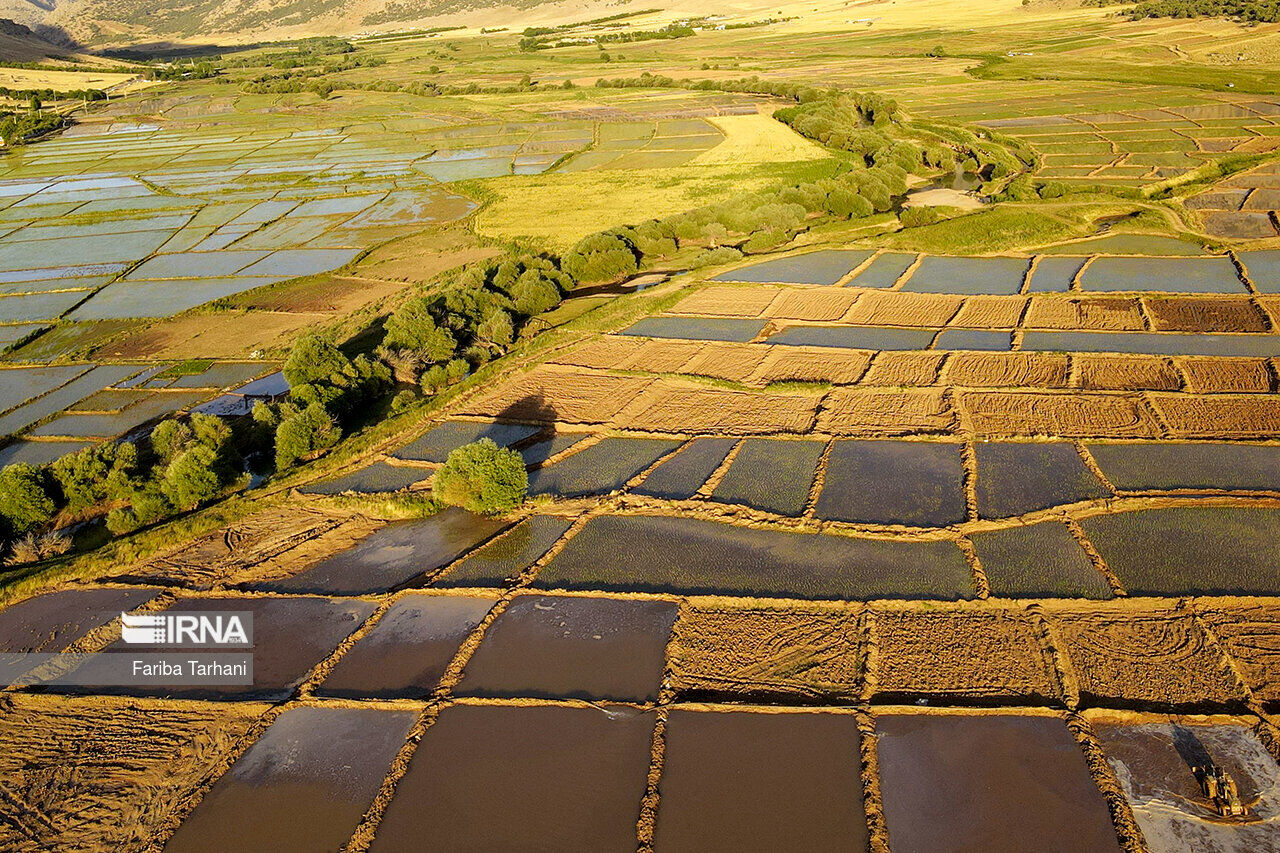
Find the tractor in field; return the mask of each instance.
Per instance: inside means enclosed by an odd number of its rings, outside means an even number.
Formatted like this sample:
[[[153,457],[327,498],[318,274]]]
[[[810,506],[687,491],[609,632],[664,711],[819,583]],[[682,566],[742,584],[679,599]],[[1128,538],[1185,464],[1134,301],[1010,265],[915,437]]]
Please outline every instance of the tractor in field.
[[[1247,811],[1240,799],[1237,784],[1230,774],[1221,767],[1213,764],[1195,767],[1195,773],[1205,795],[1222,817],[1243,817]]]

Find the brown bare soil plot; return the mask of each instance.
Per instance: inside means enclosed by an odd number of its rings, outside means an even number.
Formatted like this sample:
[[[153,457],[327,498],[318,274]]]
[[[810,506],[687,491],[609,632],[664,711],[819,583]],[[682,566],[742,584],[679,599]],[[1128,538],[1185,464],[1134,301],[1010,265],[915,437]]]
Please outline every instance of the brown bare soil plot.
[[[945,325],[961,306],[964,297],[944,294],[868,291],[863,293],[846,318],[848,323],[871,325],[888,325],[918,327],[936,327]]]
[[[959,405],[974,432],[981,435],[999,435],[1081,437],[1157,437],[1159,429],[1151,417],[1137,401],[1126,396],[1102,394],[1063,394],[996,392],[967,392],[961,394]]]
[[[1222,297],[1200,298],[1178,297],[1144,297],[1143,301],[1155,331],[1216,332],[1262,332],[1267,330],[1269,325],[1266,316],[1249,297]]]
[[[739,317],[757,317],[769,306],[781,289],[776,287],[757,287],[738,285],[711,285],[693,293],[679,302],[674,310],[678,313],[714,316]]]
[[[556,364],[597,369],[617,369],[647,343],[639,338],[620,336],[605,336],[555,358],[552,363]]]
[[[1092,390],[1178,390],[1182,384],[1182,379],[1170,359],[1158,356],[1136,355],[1113,356],[1093,355],[1075,355],[1074,360],[1076,381],[1081,388]]]
[[[286,345],[295,333],[328,319],[327,315],[260,311],[200,313],[160,321],[102,347],[100,354],[114,358],[230,358],[246,356],[257,350],[268,350]]]
[[[857,613],[846,609],[781,610],[703,606],[693,605],[683,610],[674,630],[669,654],[672,670],[672,685],[680,692],[697,696],[722,696],[736,698],[789,697],[793,699],[855,698],[859,690],[861,663]]]
[[[1060,692],[1053,664],[1039,639],[1039,626],[1024,612],[1011,608],[996,610],[950,609],[940,612],[898,608],[873,610],[870,617],[876,646],[871,675],[874,699],[888,701],[934,697],[952,703],[995,704],[1022,701],[1060,703]]]
[[[598,423],[608,420],[642,392],[653,381],[643,377],[580,374],[568,369],[560,369],[544,366],[512,380],[497,392],[466,406],[461,413],[541,422]]]
[[[1016,295],[981,295],[968,297],[960,310],[949,323],[954,326],[988,329],[1010,329],[1017,326],[1027,303],[1027,297]]]
[[[185,543],[175,550],[135,565],[123,567],[116,575],[133,579],[164,581],[198,589],[279,576],[321,557],[343,550],[376,530],[381,523],[360,515],[323,512],[295,506],[273,507]]]
[[[825,382],[835,384],[851,384],[857,382],[866,372],[871,356],[864,352],[839,350],[823,347],[775,347],[771,348],[755,380],[763,384],[780,381]]]
[[[935,383],[947,353],[935,352],[912,352],[882,351],[874,355],[869,369],[859,384],[881,386],[904,386],[915,387],[928,386]]]
[[[768,316],[780,319],[811,321],[836,321],[846,314],[858,299],[858,294],[853,291],[841,289],[793,289],[787,291],[768,312]]]
[[[710,343],[701,352],[682,367],[680,372],[739,382],[743,382],[754,374],[769,352],[769,348],[761,345],[726,343]]]
[[[1268,393],[1272,391],[1272,373],[1266,358],[1206,358],[1188,357],[1180,361],[1180,366],[1186,378],[1188,390],[1200,393]]]
[[[1060,612],[1050,617],[1065,644],[1065,651],[1078,680],[1082,701],[1125,707],[1152,705],[1158,707],[1218,708],[1243,701],[1242,689],[1221,648],[1200,628],[1191,614],[1172,610],[1139,612],[1100,607],[1097,611]]]
[[[1068,382],[1068,356],[1059,354],[960,352],[953,353],[946,363],[943,380],[949,385],[976,387],[994,387],[1017,388],[1032,387],[1055,388],[1065,387]]]
[[[144,849],[152,834],[173,815],[183,800],[235,746],[266,706],[247,703],[221,704],[9,694],[0,718],[0,771],[4,792],[4,819],[0,821],[0,847],[9,851],[96,851]]]
[[[870,436],[946,432],[953,428],[955,417],[940,389],[907,389],[896,391],[865,388],[837,388],[828,395],[819,422],[822,431],[840,435],[861,435]]]
[[[1280,606],[1273,603],[1248,605],[1244,604],[1206,604],[1196,608],[1199,615],[1218,639],[1235,663],[1237,671],[1257,698],[1271,706],[1280,703]]]
[[[1035,328],[1077,330],[1121,330],[1142,331],[1145,326],[1137,299],[1110,297],[1096,297],[1080,298],[1051,295],[1033,297],[1023,323],[1024,328]]]
[[[626,424],[629,428],[661,432],[691,432],[729,435],[809,432],[812,425],[819,400],[818,396],[743,392],[659,382],[646,396],[640,407],[628,416]]]
[[[1280,399],[1253,395],[1236,396],[1222,395],[1152,394],[1149,398],[1174,437],[1205,437],[1247,438],[1280,435]]]

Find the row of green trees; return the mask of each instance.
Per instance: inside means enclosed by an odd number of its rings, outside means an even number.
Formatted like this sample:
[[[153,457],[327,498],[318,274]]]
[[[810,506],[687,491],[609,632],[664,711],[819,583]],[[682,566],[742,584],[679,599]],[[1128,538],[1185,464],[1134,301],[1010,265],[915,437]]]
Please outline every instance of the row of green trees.
[[[1271,23],[1280,22],[1280,3],[1275,0],[1146,0],[1122,12],[1123,16],[1133,20],[1148,18],[1180,18],[1213,17],[1228,18],[1249,23]],[[1113,0],[1092,0],[1085,5],[1105,6],[1113,5]]]

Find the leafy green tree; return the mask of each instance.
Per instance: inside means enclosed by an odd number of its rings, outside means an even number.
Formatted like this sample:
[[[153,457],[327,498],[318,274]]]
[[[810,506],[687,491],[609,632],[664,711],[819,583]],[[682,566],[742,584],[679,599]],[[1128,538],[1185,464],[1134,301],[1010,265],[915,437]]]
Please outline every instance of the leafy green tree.
[[[310,333],[298,339],[293,346],[283,368],[283,373],[290,386],[302,385],[326,380],[350,367],[350,361],[334,344]]]
[[[0,470],[0,520],[10,536],[20,534],[48,523],[56,512],[55,502],[46,489],[40,469],[25,463],[17,463]]]
[[[165,469],[162,488],[165,496],[179,510],[192,509],[217,495],[221,486],[221,478],[215,469],[217,458],[215,451],[202,444],[195,444],[178,455]]]
[[[278,470],[286,469],[298,460],[332,447],[341,439],[341,430],[327,410],[321,405],[314,403],[290,415],[281,421],[276,431],[276,466]]]
[[[167,465],[189,446],[195,439],[194,433],[188,424],[180,420],[170,419],[160,422],[151,433],[150,440],[152,449],[162,464]]]
[[[396,309],[386,321],[383,345],[393,349],[406,349],[422,353],[429,362],[447,361],[457,349],[457,342],[449,330],[438,327],[431,309],[431,302],[422,296],[409,300]]]
[[[441,469],[436,473],[433,484],[433,495],[442,504],[460,506],[470,511],[485,514],[500,514],[516,508],[524,501],[529,484],[524,461],[519,453],[499,446],[490,439],[486,438],[453,450]]]
[[[615,234],[602,233],[582,238],[561,260],[561,268],[575,280],[579,282],[603,281],[631,274],[638,270],[636,250],[627,240]]]

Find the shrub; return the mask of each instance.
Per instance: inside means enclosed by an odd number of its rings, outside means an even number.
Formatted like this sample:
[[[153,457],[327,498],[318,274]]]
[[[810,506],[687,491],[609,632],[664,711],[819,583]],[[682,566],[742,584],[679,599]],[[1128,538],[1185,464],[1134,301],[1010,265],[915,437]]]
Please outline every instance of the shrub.
[[[406,389],[398,392],[392,400],[390,409],[393,414],[398,414],[410,408],[417,399],[417,395],[414,391]]]
[[[448,383],[447,374],[444,365],[435,365],[422,373],[419,385],[425,394],[432,394],[436,393],[445,387]]]
[[[522,503],[527,492],[528,480],[524,460],[517,452],[500,447],[490,439],[486,438],[453,450],[434,478],[433,493],[439,503],[460,506],[475,513],[498,514],[512,510]]]
[[[304,409],[296,412],[282,420],[276,431],[276,468],[282,471],[298,460],[333,446],[341,437],[341,431],[330,414],[319,404],[313,403]]]
[[[940,219],[939,213],[934,207],[905,207],[899,215],[900,222],[907,227],[927,225],[937,223]]]
[[[5,565],[10,566],[23,565],[67,553],[71,549],[73,542],[70,536],[60,531],[52,531],[38,536],[31,532],[13,544],[11,554],[5,561]]]
[[[46,490],[40,470],[26,463],[17,463],[0,470],[0,519],[9,534],[20,534],[47,523],[55,515],[56,505]]]

